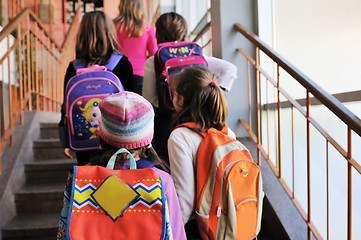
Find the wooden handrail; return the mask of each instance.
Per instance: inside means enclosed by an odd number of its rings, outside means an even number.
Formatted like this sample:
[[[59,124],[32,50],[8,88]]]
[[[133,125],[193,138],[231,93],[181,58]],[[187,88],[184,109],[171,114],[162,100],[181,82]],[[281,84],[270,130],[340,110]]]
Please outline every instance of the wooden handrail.
[[[357,91],[352,91],[334,94],[332,94],[332,96],[342,103],[357,102],[361,102],[361,90],[355,90]],[[282,101],[281,103],[280,101],[281,107],[282,108],[289,108],[292,106],[291,102],[287,101]],[[311,97],[310,100],[312,106],[321,105],[320,101],[318,101],[316,97]],[[301,106],[306,106],[306,100],[307,99],[304,98],[300,99],[296,99],[296,100],[300,105]],[[269,103],[268,108],[269,110],[273,110],[277,109],[277,103]]]
[[[211,22],[208,22],[202,29],[198,34],[193,40],[193,42],[195,42],[199,40],[208,29],[209,31],[209,29],[211,26]]]
[[[203,32],[205,28],[205,26],[200,30],[199,29],[203,23],[204,26],[205,25],[208,25],[210,23],[207,19],[209,14],[210,14],[210,10],[207,10],[205,14],[203,16],[199,21],[196,26],[191,32],[190,35],[197,35],[201,34],[202,30]],[[205,24],[204,23],[205,21],[207,23]]]
[[[242,34],[250,41],[261,50],[266,54],[281,67],[286,71],[297,81],[309,91],[316,98],[336,115],[355,132],[361,137],[361,120],[355,115],[350,111],[340,102],[334,97],[328,93],[295,67],[293,65],[278,54],[268,46],[253,33],[238,23],[234,24],[234,29]]]

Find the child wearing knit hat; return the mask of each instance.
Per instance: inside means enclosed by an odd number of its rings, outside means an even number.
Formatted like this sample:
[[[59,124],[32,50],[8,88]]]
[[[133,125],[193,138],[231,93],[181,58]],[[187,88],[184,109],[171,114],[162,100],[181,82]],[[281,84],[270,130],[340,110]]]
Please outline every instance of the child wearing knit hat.
[[[122,169],[129,169],[130,163],[128,153],[121,153],[117,155],[118,150],[122,148],[126,149],[133,157],[136,162],[136,169],[152,168],[161,178],[163,183],[164,193],[168,203],[169,217],[172,234],[174,239],[186,239],[186,237],[178,200],[173,181],[169,173],[166,172],[168,168],[164,164],[159,158],[151,145],[154,132],[154,111],[152,105],[142,97],[136,93],[124,91],[107,97],[99,104],[101,115],[100,125],[96,133],[100,138],[103,154],[99,162],[92,162],[93,165],[107,166],[110,158],[116,154],[115,164],[113,169],[117,170]],[[71,194],[72,182],[73,177],[70,173],[64,195],[64,204],[61,216],[58,233],[58,239],[65,239],[68,220],[69,203],[67,200]],[[142,231],[140,227],[138,231]]]
[[[100,137],[101,146],[105,152],[100,160],[99,166],[100,165],[105,167],[109,159],[119,148],[124,148],[129,150],[136,160],[140,160],[137,164],[142,164],[145,166],[151,166],[156,165],[162,169],[168,171],[168,166],[166,166],[164,162],[160,160],[157,154],[151,145],[154,133],[154,111],[152,105],[145,99],[139,95],[132,92],[123,92],[121,93],[112,95],[103,100],[99,105],[101,116],[99,129],[97,133]],[[116,164],[120,169],[129,169],[129,159],[122,158],[122,156],[118,156]]]

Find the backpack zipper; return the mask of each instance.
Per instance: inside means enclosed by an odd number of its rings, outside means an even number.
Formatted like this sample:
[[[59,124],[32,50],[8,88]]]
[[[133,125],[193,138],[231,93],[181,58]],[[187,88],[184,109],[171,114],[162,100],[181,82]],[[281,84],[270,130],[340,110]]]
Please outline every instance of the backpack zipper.
[[[122,91],[118,85],[112,80],[110,80],[106,78],[98,78],[94,77],[94,78],[83,79],[75,83],[68,89],[66,89],[67,94],[66,97],[66,103],[65,107],[67,108],[67,107],[69,103],[69,96],[71,91],[79,84],[83,82],[97,80],[102,81],[106,81],[114,85],[118,90],[120,92]],[[70,82],[70,79],[69,81],[68,83]],[[68,88],[68,84],[67,85]]]

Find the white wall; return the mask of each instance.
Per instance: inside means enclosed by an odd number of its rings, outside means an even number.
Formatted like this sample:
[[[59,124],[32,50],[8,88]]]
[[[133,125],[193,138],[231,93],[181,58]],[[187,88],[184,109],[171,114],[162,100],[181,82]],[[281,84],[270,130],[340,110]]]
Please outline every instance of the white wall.
[[[309,77],[321,87],[331,94],[357,90],[361,90],[361,0],[305,0],[301,1],[273,0],[273,6],[267,0],[258,0],[259,28],[259,37],[269,45],[273,46],[277,52]],[[346,160],[337,153],[329,143],[328,147],[329,169],[330,226],[329,239],[346,239],[347,188],[346,169]],[[311,196],[312,206],[311,215],[313,222],[325,239],[327,235],[326,222],[326,140],[311,126]],[[295,146],[295,196],[303,207],[307,210],[307,198],[305,173],[306,169],[305,162],[306,158],[305,119],[295,112],[294,124]],[[341,122],[328,110],[321,106],[311,107],[311,115],[343,148],[347,149],[346,125]],[[283,176],[288,185],[292,187],[292,154],[290,146],[292,139],[290,121],[290,108],[281,111],[281,128],[282,140],[281,140]],[[353,176],[353,207],[352,211],[353,223],[352,239],[359,239],[361,235],[360,229],[356,227],[361,219],[361,195],[358,189],[361,182],[361,176],[354,171]],[[285,72],[281,71],[280,77],[282,86],[294,98],[306,98],[306,91],[292,80]],[[352,155],[360,164],[361,148],[361,138],[353,135]],[[267,143],[266,132],[262,131],[263,142],[271,145],[269,150],[273,159],[277,157],[273,150],[276,145],[276,138],[274,132],[270,132],[270,141]],[[361,102],[344,104],[355,114],[361,116]],[[267,70],[273,68],[261,59],[262,64]],[[273,11],[274,17],[268,16]],[[268,101],[272,102],[271,96]]]
[[[361,0],[304,0],[300,1],[276,0],[275,4],[277,51],[324,89],[330,93],[337,93],[361,89]]]

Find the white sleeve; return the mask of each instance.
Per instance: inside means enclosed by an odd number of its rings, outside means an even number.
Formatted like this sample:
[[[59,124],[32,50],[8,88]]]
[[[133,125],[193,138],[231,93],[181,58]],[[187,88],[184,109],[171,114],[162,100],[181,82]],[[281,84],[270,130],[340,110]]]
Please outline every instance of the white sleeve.
[[[208,56],[205,57],[208,63],[209,68],[217,77],[217,84],[226,90],[227,92],[230,91],[233,85],[234,81],[237,77],[237,67],[231,63],[225,60],[213,57],[207,57]]]
[[[198,134],[186,128],[178,128],[173,131],[170,136],[168,140],[168,150],[171,174],[172,175],[175,187],[178,197],[181,210],[182,217],[184,224],[188,222],[194,212],[195,206],[195,190],[196,192],[195,184],[194,167],[196,155],[199,145],[202,139]]]
[[[231,138],[237,139],[235,134],[232,129],[228,128],[228,136],[233,137]]]
[[[158,95],[156,83],[156,79],[154,65],[154,56],[150,57],[149,57],[145,63],[144,68],[143,88],[142,93],[143,97],[153,104],[153,106],[158,107]]]

